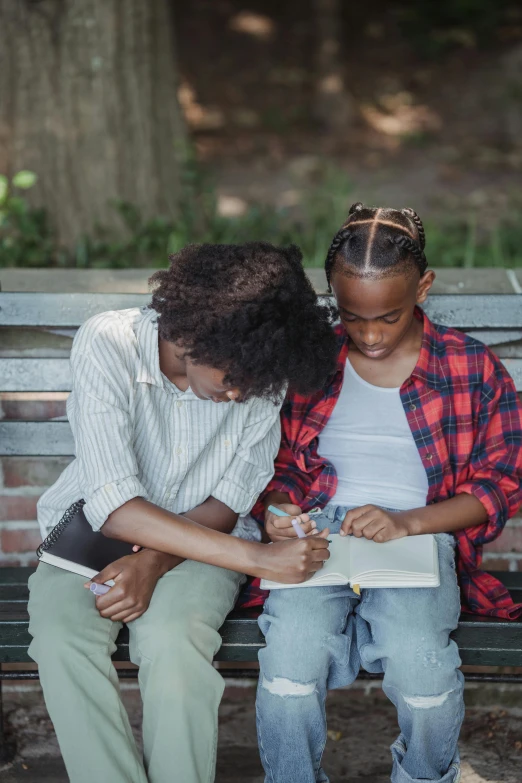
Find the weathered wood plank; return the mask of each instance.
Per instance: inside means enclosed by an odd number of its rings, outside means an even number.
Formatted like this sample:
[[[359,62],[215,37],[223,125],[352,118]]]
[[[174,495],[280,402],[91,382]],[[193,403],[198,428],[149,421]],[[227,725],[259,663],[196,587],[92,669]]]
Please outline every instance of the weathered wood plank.
[[[512,295],[494,294],[490,295],[434,295],[428,298],[425,309],[430,318],[436,323],[464,330],[477,329],[505,329],[520,328],[522,324],[522,297],[516,294]]]
[[[491,621],[479,622],[472,618],[460,621],[458,630],[452,635],[458,644],[463,664],[470,665],[505,666],[522,666],[522,622]],[[237,616],[228,618],[220,632],[223,639],[223,644],[215,659],[222,661],[256,661],[258,649],[264,646],[264,639],[254,616],[245,617]],[[0,662],[26,662],[30,660],[27,650],[31,640],[28,630],[28,619],[26,610],[13,603],[0,604]],[[129,660],[128,649],[128,632],[124,628],[118,639],[118,650],[114,660]]]
[[[28,358],[9,358],[0,360],[0,391],[9,392],[41,392],[70,391],[72,383],[69,359],[45,358],[40,359]],[[509,358],[502,360],[515,381],[517,390],[522,391],[522,359],[513,359]]]
[[[150,302],[150,294],[104,294],[74,293],[63,294],[35,293],[0,293],[0,326],[41,326],[75,328],[90,317],[101,312],[144,305]],[[522,325],[522,298],[515,294],[470,295],[452,295],[440,294],[429,297],[426,306],[426,311],[435,322],[463,329],[519,329]]]
[[[458,644],[463,663],[468,665],[507,666],[522,666],[522,620],[511,622],[464,614],[460,620],[458,630],[452,635]],[[0,587],[13,592],[0,602],[0,662],[26,662],[30,660],[27,654],[30,638],[28,631],[28,616],[22,588],[26,590],[25,580],[34,569],[27,568],[23,569],[8,568],[0,570]],[[232,612],[221,629],[223,644],[215,659],[222,661],[256,661],[258,649],[264,646],[264,639],[257,623],[258,609]],[[522,573],[494,572],[510,590],[516,601],[522,593]],[[113,660],[129,661],[128,632],[124,627],[118,638],[118,649]]]
[[[77,293],[60,294],[38,293],[2,293],[0,297],[0,326],[26,326],[77,327],[92,316],[105,311],[124,309],[148,304],[151,298],[150,294],[99,294]]]
[[[69,359],[47,358],[43,359],[23,358],[0,359],[0,391],[19,392],[37,391],[42,392],[71,391],[71,376]]]
[[[74,441],[68,421],[44,421],[40,422],[0,421],[0,456],[75,456]]]

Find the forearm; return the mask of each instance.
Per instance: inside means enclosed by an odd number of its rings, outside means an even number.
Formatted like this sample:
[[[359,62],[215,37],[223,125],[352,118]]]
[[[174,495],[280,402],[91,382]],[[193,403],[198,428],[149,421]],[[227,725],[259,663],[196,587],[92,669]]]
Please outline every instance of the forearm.
[[[169,512],[141,498],[134,498],[112,513],[101,529],[102,533],[109,537],[130,542],[159,552],[206,563],[257,576],[259,561],[262,557],[263,545],[229,536],[204,526],[186,517]]]
[[[231,533],[237,522],[238,514],[222,502],[211,496],[201,504],[193,509],[183,513],[183,516],[205,527],[224,533]]]
[[[450,499],[409,511],[402,512],[410,530],[411,535],[446,532],[451,533],[468,527],[472,527],[486,522],[488,518],[487,513],[483,505],[474,495],[463,493]]]

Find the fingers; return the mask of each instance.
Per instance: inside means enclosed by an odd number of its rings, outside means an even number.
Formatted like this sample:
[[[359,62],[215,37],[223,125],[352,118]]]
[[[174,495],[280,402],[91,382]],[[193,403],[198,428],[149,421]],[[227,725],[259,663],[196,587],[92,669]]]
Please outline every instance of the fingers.
[[[312,538],[309,539],[313,542],[312,545],[313,549],[328,548],[329,542],[327,539],[330,534],[330,528],[325,528]]]
[[[298,515],[291,515],[283,517],[279,517],[275,515],[270,515],[269,522],[276,530],[281,531],[290,529],[293,530],[292,519],[297,519],[305,533],[308,533],[316,527],[316,523],[310,519],[310,517],[306,514],[302,514]]]
[[[83,586],[89,587],[91,581],[100,584],[102,584],[110,580],[117,580],[117,579],[121,573],[121,565],[119,561],[114,561],[116,562],[110,564],[96,575],[88,582]]]
[[[344,535],[355,534],[353,528],[355,521],[368,512],[372,510],[377,510],[378,507],[368,504],[361,507],[353,509],[347,512],[341,526],[340,535]]]
[[[386,520],[379,518],[375,518],[370,521],[363,527],[361,532],[362,536],[369,540],[375,539],[376,534],[382,531],[386,524]]]

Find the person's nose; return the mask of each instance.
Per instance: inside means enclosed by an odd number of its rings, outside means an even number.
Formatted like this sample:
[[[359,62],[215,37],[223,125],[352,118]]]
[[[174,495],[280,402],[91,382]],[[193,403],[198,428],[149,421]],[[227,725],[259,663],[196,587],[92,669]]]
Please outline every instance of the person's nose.
[[[378,347],[382,340],[382,335],[380,330],[376,324],[369,323],[363,326],[360,331],[360,340],[366,347],[370,349]]]

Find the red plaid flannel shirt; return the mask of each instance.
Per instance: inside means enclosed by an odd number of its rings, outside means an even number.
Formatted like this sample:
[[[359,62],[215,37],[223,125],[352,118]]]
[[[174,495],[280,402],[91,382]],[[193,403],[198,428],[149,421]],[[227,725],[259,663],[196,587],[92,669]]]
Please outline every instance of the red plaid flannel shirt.
[[[501,363],[485,345],[456,330],[433,324],[419,308],[416,316],[423,320],[424,333],[419,360],[412,374],[401,387],[400,395],[409,424],[428,478],[429,488],[427,503],[441,502],[463,492],[473,494],[483,503],[488,515],[488,522],[456,532],[457,566],[464,611],[512,619],[522,615],[522,604],[515,605],[505,587],[494,577],[481,570],[482,546],[499,536],[508,518],[514,515],[522,502],[522,410],[513,381]],[[264,494],[272,490],[287,492],[293,502],[306,511],[316,506],[324,507],[335,494],[337,481],[334,467],[317,453],[318,437],[330,417],[340,393],[348,350],[348,339],[342,326],[338,326],[339,350],[337,369],[326,389],[307,397],[294,394],[287,397],[281,412],[282,442],[275,464],[275,475]],[[244,597],[243,606],[260,605],[265,597],[254,581]],[[259,500],[253,512],[259,521],[263,516],[262,504]]]

